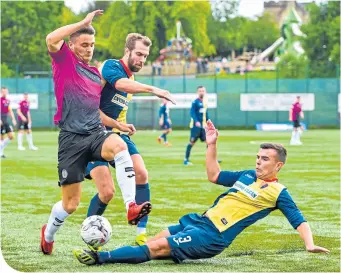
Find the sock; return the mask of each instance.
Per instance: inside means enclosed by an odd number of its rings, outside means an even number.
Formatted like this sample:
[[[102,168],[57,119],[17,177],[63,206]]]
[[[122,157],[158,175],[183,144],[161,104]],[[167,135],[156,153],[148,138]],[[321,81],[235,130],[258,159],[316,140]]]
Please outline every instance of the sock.
[[[150,190],[149,185],[147,182],[146,184],[136,185],[136,203],[139,205],[147,201],[150,201]],[[148,215],[141,218],[141,219],[137,226],[137,234],[146,233],[146,228],[148,220]]]
[[[298,131],[296,131],[295,134],[295,140],[296,142],[300,142],[300,135]]]
[[[116,176],[118,184],[121,190],[123,199],[127,210],[128,210],[129,206],[129,202],[130,203],[135,201],[136,190],[135,185],[135,174],[132,161],[129,153],[127,149],[116,154],[115,158],[114,158],[116,170]]]
[[[45,241],[50,242],[54,241],[55,234],[62,225],[63,225],[64,221],[69,215],[64,209],[62,205],[62,201],[59,201],[53,206],[48,222],[45,232]]]
[[[104,212],[107,206],[108,205],[104,203],[100,200],[99,195],[98,193],[91,199],[87,214],[87,217],[94,215],[102,215]]]
[[[33,147],[34,146],[33,143],[33,137],[31,132],[30,134],[26,134],[26,138],[29,145],[29,147]]]
[[[167,134],[163,134],[164,142],[167,143]]]
[[[290,140],[291,143],[295,142],[295,131],[292,131],[291,142]]]
[[[151,260],[150,253],[148,247],[145,245],[141,246],[125,246],[109,252],[98,252],[99,262],[102,263],[125,263],[136,264],[145,262]]]
[[[18,133],[18,147],[22,147],[23,145],[23,133]]]
[[[193,145],[189,144],[187,146],[185,158],[187,160],[189,160],[191,150],[192,146]]]
[[[164,133],[158,138],[160,138],[164,140],[165,133],[164,135]]]
[[[0,153],[2,155],[5,148],[11,141],[8,137],[4,139],[1,144]]]

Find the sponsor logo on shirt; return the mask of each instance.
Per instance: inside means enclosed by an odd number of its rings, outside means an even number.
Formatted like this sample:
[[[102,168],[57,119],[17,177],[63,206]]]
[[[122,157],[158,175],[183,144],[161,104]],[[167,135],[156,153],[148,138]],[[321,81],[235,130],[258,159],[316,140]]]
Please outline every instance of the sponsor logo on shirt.
[[[251,198],[254,199],[258,197],[258,193],[251,188],[242,183],[243,182],[237,181],[233,186],[232,188],[234,188],[238,190],[246,195]]]
[[[127,98],[119,94],[115,94],[115,95],[112,99],[111,101],[116,104],[124,108],[124,107],[128,107],[128,104],[129,102]]]

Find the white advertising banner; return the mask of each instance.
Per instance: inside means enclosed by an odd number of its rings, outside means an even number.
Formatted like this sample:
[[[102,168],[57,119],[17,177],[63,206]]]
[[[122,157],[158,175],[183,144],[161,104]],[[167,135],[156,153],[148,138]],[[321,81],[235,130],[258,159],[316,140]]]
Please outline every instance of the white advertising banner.
[[[289,111],[292,105],[296,101],[296,97],[299,96],[301,97],[302,109],[304,111],[313,111],[315,108],[315,95],[312,93],[279,93],[275,94],[271,93],[254,93],[250,94],[240,94],[240,110],[243,111]]]
[[[176,102],[176,106],[171,103],[168,104],[169,108],[176,109],[178,109],[191,108],[192,102],[199,96],[195,93],[183,93],[179,94],[172,94],[172,96],[175,100]],[[207,94],[205,98],[205,99],[208,103],[208,108],[217,108],[217,94]],[[142,101],[145,100],[160,100],[160,98],[153,96],[154,97],[148,96],[135,96],[134,95],[133,100],[137,101],[138,100]]]
[[[19,107],[19,103],[22,99],[23,101],[23,93],[20,93],[16,94],[8,94],[8,98],[10,101],[10,106],[12,109],[16,109]],[[30,109],[38,109],[38,94],[33,94],[29,93],[28,96],[30,104]]]

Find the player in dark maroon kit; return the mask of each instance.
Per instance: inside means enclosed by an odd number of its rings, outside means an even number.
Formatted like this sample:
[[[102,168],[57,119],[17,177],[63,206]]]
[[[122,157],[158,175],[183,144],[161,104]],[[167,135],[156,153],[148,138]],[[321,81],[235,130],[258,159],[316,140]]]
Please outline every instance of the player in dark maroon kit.
[[[3,152],[6,146],[13,140],[14,136],[13,131],[13,127],[9,124],[8,119],[9,114],[11,117],[13,126],[16,126],[16,122],[15,117],[12,110],[10,106],[10,101],[7,97],[8,93],[8,89],[6,87],[2,87],[1,90],[1,135],[0,154],[1,158],[5,158]],[[5,134],[7,134],[7,138],[4,138]]]
[[[302,143],[300,140],[300,136],[303,130],[299,120],[304,118],[304,114],[302,110],[302,105],[300,102],[300,96],[297,96],[296,101],[292,106],[289,112],[289,119],[292,123],[293,121],[293,130],[291,139],[290,144],[293,145],[302,145]]]
[[[58,144],[58,165],[59,183],[62,193],[62,200],[54,204],[47,224],[42,227],[40,249],[45,254],[51,254],[52,252],[56,233],[65,220],[76,210],[80,202],[81,192],[81,183],[84,179],[87,165],[89,161],[114,161],[116,168],[116,178],[119,183],[131,184],[135,187],[135,173],[132,160],[128,151],[127,146],[120,136],[106,130],[101,122],[99,108],[102,89],[101,75],[96,67],[88,65],[93,56],[95,40],[95,31],[91,24],[94,17],[102,14],[103,10],[97,10],[90,13],[80,22],[61,27],[48,34],[46,38],[47,47],[52,60],[52,67],[54,83],[54,88],[57,106],[57,111],[54,117],[54,121],[60,128]],[[145,202],[140,205],[135,204],[135,195],[131,194],[127,214],[128,222],[137,224],[139,220],[150,212],[151,208],[150,202]],[[64,42],[64,38],[69,38],[69,43]]]
[[[31,127],[32,125],[32,121],[30,111],[30,101],[29,103],[28,93],[24,93],[24,97],[22,101],[19,102],[19,106],[17,110],[18,120],[18,150],[25,150],[25,148],[23,145],[23,138],[24,130],[26,133],[26,138],[29,145],[29,149],[34,150],[38,150],[38,148],[33,145],[33,139]]]

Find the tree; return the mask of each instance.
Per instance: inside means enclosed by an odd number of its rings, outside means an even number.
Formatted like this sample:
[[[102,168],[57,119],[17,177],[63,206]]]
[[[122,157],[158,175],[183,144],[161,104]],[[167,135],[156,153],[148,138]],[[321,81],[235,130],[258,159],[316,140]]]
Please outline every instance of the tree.
[[[340,3],[329,1],[328,3],[324,3],[317,5],[314,3],[308,5],[308,9],[310,16],[310,22],[307,24],[302,26],[302,31],[307,35],[302,42],[303,47],[309,60],[310,70],[311,71],[310,76],[315,77],[334,77],[336,72],[336,65],[340,63]]]
[[[1,33],[2,37],[1,42],[1,58],[3,63],[12,64],[30,64],[39,65],[39,69],[48,69],[50,66],[50,60],[47,51],[45,40],[46,35],[60,25],[59,18],[63,8],[63,2],[50,2],[46,1],[42,2],[28,2],[2,2],[2,11],[1,22],[2,28]]]
[[[256,21],[248,20],[247,25],[245,31],[245,35],[247,38],[247,44],[249,49],[259,49],[264,50],[275,42],[280,36],[280,32],[276,24],[268,13],[264,13],[262,16],[258,17]]]

